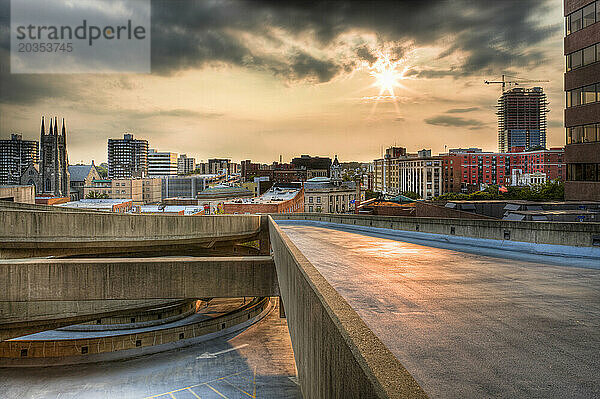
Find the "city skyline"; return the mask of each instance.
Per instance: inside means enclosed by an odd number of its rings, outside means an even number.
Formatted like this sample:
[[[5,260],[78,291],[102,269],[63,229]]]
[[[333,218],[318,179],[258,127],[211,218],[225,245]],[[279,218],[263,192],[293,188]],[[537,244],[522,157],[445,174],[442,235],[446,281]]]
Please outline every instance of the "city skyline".
[[[163,2],[153,2],[152,46],[152,74],[94,75],[12,75],[1,72],[0,133],[3,139],[16,132],[29,139],[37,137],[41,114],[61,114],[70,122],[69,152],[72,164],[107,161],[107,141],[128,132],[149,141],[151,147],[202,158],[227,156],[237,161],[247,159],[268,164],[281,156],[288,160],[300,154],[338,156],[343,161],[370,161],[380,157],[383,149],[396,143],[413,151],[430,147],[435,154],[454,147],[480,147],[487,151],[497,151],[497,117],[495,113],[500,87],[484,85],[483,80],[496,80],[504,73],[524,78],[551,80],[542,84],[549,101],[547,147],[565,146],[562,112],[564,108],[562,39],[564,34],[561,0],[518,2],[510,0],[484,4],[475,1],[378,2],[367,10],[360,4],[329,3],[306,6],[239,3],[181,3],[167,8]],[[8,43],[2,42],[2,52],[6,52]],[[8,19],[4,16],[0,23],[6,26]],[[385,66],[387,59],[398,64]]]

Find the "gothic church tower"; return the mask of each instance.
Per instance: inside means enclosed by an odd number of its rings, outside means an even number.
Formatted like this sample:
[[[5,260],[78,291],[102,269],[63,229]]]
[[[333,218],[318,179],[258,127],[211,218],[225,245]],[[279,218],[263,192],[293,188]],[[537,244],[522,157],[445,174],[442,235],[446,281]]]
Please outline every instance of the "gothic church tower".
[[[58,122],[55,116],[54,125],[51,117],[49,131],[46,133],[44,117],[42,117],[40,140],[40,166],[41,194],[59,197],[70,197],[70,177],[68,169],[68,157],[66,145],[67,139],[66,129],[64,117],[62,123],[62,127],[60,135],[58,129]]]

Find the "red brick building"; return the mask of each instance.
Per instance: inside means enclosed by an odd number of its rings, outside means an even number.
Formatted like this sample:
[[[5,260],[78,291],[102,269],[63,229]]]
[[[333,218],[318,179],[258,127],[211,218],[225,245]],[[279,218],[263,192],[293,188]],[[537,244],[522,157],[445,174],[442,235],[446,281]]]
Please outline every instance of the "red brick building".
[[[564,180],[566,176],[566,169],[564,161],[564,148],[552,148],[547,150],[511,153],[491,153],[471,151],[453,152],[442,156],[443,162],[443,192],[470,192],[479,190],[485,184],[510,185],[512,172],[518,169],[524,174],[529,174],[538,172],[546,174],[547,180]]]
[[[231,214],[284,213],[289,213],[304,212],[304,189],[289,189],[274,187],[260,197],[245,199],[238,199],[223,203],[223,209],[225,214]]]

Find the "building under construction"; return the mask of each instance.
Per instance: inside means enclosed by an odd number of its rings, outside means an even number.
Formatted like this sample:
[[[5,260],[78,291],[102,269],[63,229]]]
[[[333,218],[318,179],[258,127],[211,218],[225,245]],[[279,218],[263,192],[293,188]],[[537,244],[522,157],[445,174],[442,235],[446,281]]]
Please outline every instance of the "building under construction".
[[[498,100],[498,144],[499,152],[516,152],[534,149],[540,147],[546,148],[546,132],[547,128],[546,115],[548,111],[548,105],[546,97],[541,87],[535,87],[530,89],[520,88],[515,88],[505,91]]]

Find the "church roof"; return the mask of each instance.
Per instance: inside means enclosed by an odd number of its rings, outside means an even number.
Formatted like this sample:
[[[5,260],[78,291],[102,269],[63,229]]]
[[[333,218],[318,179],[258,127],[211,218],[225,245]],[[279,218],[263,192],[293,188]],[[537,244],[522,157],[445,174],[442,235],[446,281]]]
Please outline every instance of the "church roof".
[[[332,164],[332,166],[339,166],[340,164],[337,158],[337,155],[336,155],[334,160]]]
[[[92,165],[70,165],[69,168],[70,180],[75,182],[80,181],[85,181],[86,178],[89,174],[92,167]]]

